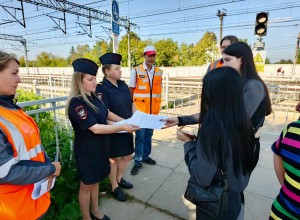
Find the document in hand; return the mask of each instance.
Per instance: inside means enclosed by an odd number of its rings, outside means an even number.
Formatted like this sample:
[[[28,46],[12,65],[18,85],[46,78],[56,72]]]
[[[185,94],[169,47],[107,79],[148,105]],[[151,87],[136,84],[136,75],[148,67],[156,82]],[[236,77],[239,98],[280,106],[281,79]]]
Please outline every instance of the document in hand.
[[[35,200],[42,196],[44,194],[49,190],[47,190],[48,182],[50,180],[46,179],[44,179],[34,184],[34,188],[31,196],[33,200]],[[51,190],[54,186],[56,178],[55,180],[55,177],[52,181],[52,184],[50,188]]]
[[[147,114],[137,110],[132,116],[131,118],[114,123],[117,125],[120,124],[133,124],[138,126],[141,128],[157,129],[161,129],[165,123],[160,120],[165,119],[168,117],[166,116],[157,115]]]

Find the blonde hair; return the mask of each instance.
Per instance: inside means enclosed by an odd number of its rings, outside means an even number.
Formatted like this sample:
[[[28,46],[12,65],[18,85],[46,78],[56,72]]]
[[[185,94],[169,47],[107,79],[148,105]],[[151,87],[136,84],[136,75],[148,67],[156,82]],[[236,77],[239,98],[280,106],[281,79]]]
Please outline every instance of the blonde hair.
[[[2,51],[0,51],[0,71],[1,71],[7,68],[7,65],[9,61],[14,60],[19,66],[20,64],[20,62],[19,61],[14,54],[10,54]]]
[[[71,99],[78,96],[82,97],[85,102],[92,108],[96,111],[98,112],[98,108],[93,104],[90,102],[83,88],[82,81],[83,77],[87,74],[81,72],[77,72],[75,71],[72,77],[71,88],[68,98],[66,102],[66,108],[65,112],[67,117],[68,115],[68,113]]]
[[[106,65],[102,65],[102,71],[106,78],[108,75],[106,74],[106,70],[110,70],[112,65],[110,64],[104,64]]]

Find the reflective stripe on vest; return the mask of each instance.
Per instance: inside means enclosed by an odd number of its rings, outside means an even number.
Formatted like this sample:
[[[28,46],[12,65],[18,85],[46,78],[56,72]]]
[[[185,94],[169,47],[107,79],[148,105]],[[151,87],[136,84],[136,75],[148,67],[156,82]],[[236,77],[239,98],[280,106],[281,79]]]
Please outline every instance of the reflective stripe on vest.
[[[157,67],[155,67],[153,76],[152,85],[151,87],[151,85],[149,77],[147,71],[145,70],[143,65],[142,64],[136,67],[135,66],[136,74],[136,86],[133,92],[133,100],[136,106],[137,110],[150,114],[158,114],[160,109],[161,100],[162,84],[162,70]]]
[[[42,162],[46,161],[40,144],[39,132],[37,127],[35,123],[31,117],[30,117],[20,109],[8,109],[1,106],[0,107],[1,114],[0,119],[0,128],[3,133],[7,138],[7,141],[12,145],[14,154],[13,155],[14,158],[10,159],[0,166],[0,177],[2,178],[6,176],[9,172],[10,168],[21,160],[33,160]]]
[[[145,98],[150,98],[150,94],[140,94],[138,93],[134,95],[134,97]],[[152,98],[161,98],[161,94],[152,94]]]
[[[6,137],[9,139],[13,140],[13,143],[11,143],[15,149],[15,152],[18,154],[13,156],[15,157],[8,161],[0,167],[0,178],[1,178],[5,177],[8,173],[11,167],[12,166],[17,163],[21,160],[29,160],[35,157],[39,154],[38,153],[42,152],[41,146],[42,145],[38,144],[33,148],[31,148],[28,152],[27,150],[24,139],[22,135],[19,130],[15,127],[15,125],[8,121],[4,118],[0,116],[0,123],[3,125],[0,127],[4,126],[9,130],[9,134],[8,135],[6,131],[4,134],[11,137]]]
[[[138,89],[142,90],[146,90],[146,86],[138,86]]]
[[[4,178],[9,173],[11,166],[12,166],[18,162],[16,159],[17,158],[13,158],[11,159],[1,166],[0,167],[0,178]]]

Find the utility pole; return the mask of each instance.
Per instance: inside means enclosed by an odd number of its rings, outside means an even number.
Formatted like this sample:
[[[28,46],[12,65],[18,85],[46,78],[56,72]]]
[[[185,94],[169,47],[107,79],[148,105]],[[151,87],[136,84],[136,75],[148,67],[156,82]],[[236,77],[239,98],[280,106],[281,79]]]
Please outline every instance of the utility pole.
[[[293,64],[292,70],[292,74],[294,77],[295,73],[296,65],[298,59],[299,49],[300,35],[300,31],[298,34],[296,46],[296,50]]]
[[[131,59],[130,44],[130,20],[128,23],[127,33],[128,35],[128,66],[130,70],[131,68]]]
[[[26,70],[27,74],[29,74],[29,70],[28,57],[28,49],[27,48],[26,39],[20,41],[24,47],[25,53],[25,58]]]
[[[219,42],[221,42],[222,38],[222,31],[223,21],[223,17],[227,15],[226,9],[223,9],[223,12],[222,10],[218,10],[217,14],[215,14],[219,17],[220,21],[220,33]]]

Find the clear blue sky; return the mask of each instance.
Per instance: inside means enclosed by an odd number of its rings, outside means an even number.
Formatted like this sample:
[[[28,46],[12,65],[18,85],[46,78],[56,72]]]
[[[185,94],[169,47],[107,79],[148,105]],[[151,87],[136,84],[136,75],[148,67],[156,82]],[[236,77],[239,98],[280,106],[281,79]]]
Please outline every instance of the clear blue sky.
[[[223,36],[228,35],[234,35],[247,40],[252,46],[256,39],[254,33],[255,17],[256,13],[263,11],[269,12],[268,32],[264,39],[266,44],[267,56],[273,62],[282,59],[294,59],[295,49],[298,32],[300,32],[300,1],[292,0],[243,0],[211,0],[202,1],[200,0],[119,0],[120,16],[126,17],[139,26],[133,30],[143,39],[162,39],[171,38],[179,43],[196,43],[203,35],[207,31],[213,31],[219,38],[219,27],[220,21],[216,14],[218,9],[222,10],[226,9],[227,14],[224,18],[223,27]],[[106,28],[110,28],[110,24],[97,21],[92,21],[92,39],[84,34],[78,23],[84,26],[88,22],[86,18],[78,17],[70,14],[66,14],[67,29],[67,35],[63,34],[61,30],[55,28],[55,23],[48,17],[42,14],[52,13],[50,15],[62,18],[62,13],[53,10],[24,3],[26,23],[26,29],[16,22],[8,24],[0,25],[0,33],[22,36],[28,41],[29,57],[31,60],[39,53],[43,51],[50,52],[56,55],[67,57],[72,45],[85,44],[93,45],[97,40],[102,39],[108,40],[109,36]],[[77,0],[72,2],[103,11],[110,12],[110,0]],[[0,40],[0,49],[10,52],[14,52],[18,55],[23,55],[24,50],[19,42],[15,41],[8,41]],[[16,0],[0,0],[0,5],[4,5],[16,7],[20,7],[20,2]],[[13,19],[0,7],[0,23]],[[126,29],[121,28],[120,38],[126,33]],[[22,15],[17,10],[17,17],[21,18]]]

